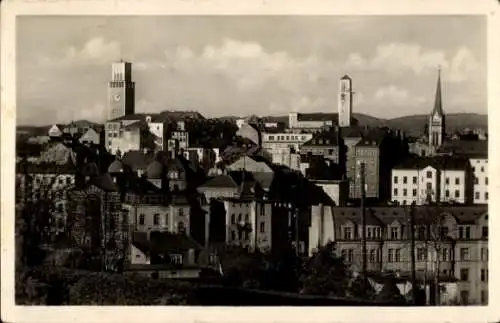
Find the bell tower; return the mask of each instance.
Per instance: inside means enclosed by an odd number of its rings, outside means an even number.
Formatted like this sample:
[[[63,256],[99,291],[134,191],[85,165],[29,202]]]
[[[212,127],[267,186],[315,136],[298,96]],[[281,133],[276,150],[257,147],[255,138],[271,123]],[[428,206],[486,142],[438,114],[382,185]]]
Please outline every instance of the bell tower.
[[[445,137],[445,116],[443,110],[442,104],[441,81],[441,68],[438,71],[438,78],[434,106],[432,111],[429,117],[429,128],[428,126],[429,144],[431,148],[437,148],[441,146]]]
[[[352,80],[349,76],[345,75],[340,79],[339,90],[338,113],[338,123],[339,127],[350,127],[351,123],[351,119],[353,99],[352,84]]]
[[[111,80],[108,84],[108,120],[115,119],[127,115],[134,114],[135,110],[135,84],[132,80],[132,63],[121,61],[112,64],[112,71]]]

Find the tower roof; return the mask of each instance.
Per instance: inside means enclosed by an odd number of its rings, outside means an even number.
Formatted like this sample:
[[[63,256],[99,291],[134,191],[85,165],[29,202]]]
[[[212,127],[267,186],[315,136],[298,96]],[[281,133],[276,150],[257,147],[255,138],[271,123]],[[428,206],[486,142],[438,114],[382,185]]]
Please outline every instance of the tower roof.
[[[432,115],[436,115],[437,114],[441,116],[445,115],[444,114],[442,106],[442,102],[441,85],[441,80],[440,78],[441,72],[440,68],[438,74],[437,89],[436,87],[435,101],[434,106],[432,111]]]
[[[350,80],[352,79],[348,76],[348,75],[344,75],[341,79],[342,80],[347,80],[345,79]]]

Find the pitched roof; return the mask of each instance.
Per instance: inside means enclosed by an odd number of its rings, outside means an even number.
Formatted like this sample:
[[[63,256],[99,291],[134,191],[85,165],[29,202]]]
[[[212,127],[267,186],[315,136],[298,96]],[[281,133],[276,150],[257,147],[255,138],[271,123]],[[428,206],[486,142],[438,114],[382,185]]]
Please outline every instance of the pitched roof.
[[[469,157],[488,158],[488,140],[453,140],[451,141],[445,141],[441,147],[439,148],[438,153],[443,154],[463,155]]]
[[[338,119],[338,114],[336,113],[310,113],[306,114],[300,113],[297,116],[297,120],[300,121],[329,121],[336,122]]]
[[[163,177],[164,173],[164,164],[156,160],[149,164],[147,168],[146,173],[147,178],[152,179],[160,179]]]
[[[219,175],[210,179],[200,186],[201,187],[214,188],[236,188],[237,186],[236,182],[233,180],[231,176],[227,175]]]
[[[143,169],[145,170],[150,163],[154,161],[155,157],[155,154],[151,152],[145,154],[143,153],[145,152],[136,150],[137,151],[129,151],[125,153],[122,159],[123,164],[127,165],[128,166],[133,170],[135,171],[139,169]]]
[[[187,251],[191,249],[198,250],[203,250],[202,246],[189,237],[183,234],[175,234],[167,232],[156,232],[154,231],[150,233],[149,241],[146,232],[133,232],[133,236],[132,240],[134,245],[143,252],[149,255],[152,254],[183,252]]]
[[[443,108],[442,107],[441,88],[440,69],[439,71],[437,83],[437,87],[436,90],[434,106],[433,108],[432,115],[436,115],[436,114],[440,116],[444,116]]]
[[[118,187],[111,177],[108,173],[99,176],[93,177],[89,180],[88,185],[94,185],[100,188],[105,191],[118,191],[119,189]]]
[[[151,122],[168,122],[173,120],[166,114],[153,114],[141,113],[137,113],[135,114],[127,115],[117,118],[110,120],[110,122],[113,122],[125,120],[134,120],[146,122],[146,118],[149,116],[151,118]]]
[[[356,224],[362,224],[362,213],[361,208],[357,207],[341,207],[339,208],[333,208],[333,216],[339,223],[343,224],[350,221]],[[365,209],[366,221],[366,225],[375,225],[379,226],[383,224],[383,222],[375,216],[369,210]]]
[[[313,138],[303,144],[302,147],[313,146],[337,146],[338,144],[338,133],[334,131],[330,130],[331,131],[322,131],[317,133],[313,135]]]
[[[431,166],[437,169],[446,170],[463,170],[467,169],[470,165],[469,160],[462,156],[449,156],[445,155],[443,156],[422,157],[416,156],[412,156],[406,159],[401,163],[393,168],[396,169],[422,169],[428,166]]]

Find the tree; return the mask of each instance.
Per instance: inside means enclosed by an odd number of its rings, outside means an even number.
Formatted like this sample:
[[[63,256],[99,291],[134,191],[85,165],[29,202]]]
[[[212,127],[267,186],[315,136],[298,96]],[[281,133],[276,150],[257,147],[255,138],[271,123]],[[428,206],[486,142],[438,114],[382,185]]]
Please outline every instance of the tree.
[[[349,274],[347,268],[339,257],[336,256],[334,243],[330,243],[321,248],[311,257],[305,262],[300,279],[302,287],[301,293],[318,295],[341,296],[346,296],[346,292],[349,282]]]
[[[224,282],[227,284],[235,286],[241,286],[251,288],[259,288],[264,266],[263,255],[260,251],[255,251],[251,252],[247,249],[242,247],[227,247],[221,254],[221,262],[223,270]]]
[[[383,303],[398,304],[404,304],[405,302],[404,298],[401,293],[397,285],[395,280],[392,276],[385,278],[384,284],[381,291],[376,295],[375,299],[379,302]]]
[[[373,287],[367,278],[360,275],[355,278],[355,279],[351,281],[351,284],[349,288],[349,292],[350,296],[357,298],[359,298],[369,300],[373,299],[375,297],[376,293]]]

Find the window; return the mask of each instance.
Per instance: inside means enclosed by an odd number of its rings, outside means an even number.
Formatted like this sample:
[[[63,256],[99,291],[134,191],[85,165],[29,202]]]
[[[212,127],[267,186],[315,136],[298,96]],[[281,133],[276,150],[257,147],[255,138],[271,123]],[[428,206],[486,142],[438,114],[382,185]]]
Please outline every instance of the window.
[[[172,254],[171,253],[170,258],[172,264],[176,264],[181,265],[183,261],[182,256],[181,254]]]
[[[376,237],[380,238],[381,236],[381,229],[382,228],[378,227],[376,229]]]
[[[178,216],[180,217],[184,216],[184,209],[183,208],[179,208],[178,212]]]
[[[485,192],[485,200],[488,200],[489,194],[488,196],[488,192]]]
[[[455,185],[460,185],[460,179],[461,178],[457,177],[455,179]]]
[[[354,253],[354,250],[353,249],[349,249],[348,252],[348,262],[352,262],[354,257],[353,258]]]
[[[245,214],[245,223],[249,223],[249,214]]]
[[[487,305],[488,303],[488,295],[487,291],[483,290],[481,290],[481,304],[483,305]]]
[[[393,262],[394,260],[394,249],[388,249],[388,262]]]
[[[345,227],[344,230],[344,240],[351,240],[352,238],[352,228],[348,227]]]
[[[460,305],[467,305],[468,303],[469,295],[469,291],[465,290],[461,290],[463,291],[460,291]]]
[[[369,261],[373,263],[374,262],[376,261],[376,250],[374,249],[372,249],[370,250]]]
[[[403,184],[407,184],[407,176],[403,176]]]
[[[444,261],[448,261],[448,254],[449,256],[448,250],[447,248],[443,248],[442,251],[442,260]]]
[[[459,239],[463,239],[464,234],[462,233],[464,233],[464,229],[463,227],[459,227]]]
[[[472,167],[472,171],[475,172],[476,170],[476,168],[474,167]]]
[[[413,189],[412,192],[413,197],[416,197],[417,195],[417,189]]]
[[[236,240],[236,233],[233,229],[231,232],[231,239],[232,241]]]
[[[367,238],[370,239],[372,238],[372,228],[367,228]]]
[[[241,218],[241,214],[242,213],[238,214],[238,223],[241,223],[242,217]]]
[[[160,215],[158,214],[154,214],[153,223],[155,225],[159,225],[159,221]]]
[[[178,224],[178,232],[182,233],[185,232],[185,227],[183,222],[181,220]]]
[[[475,192],[475,197],[476,201],[478,199],[480,199],[480,192]]]
[[[406,198],[407,194],[407,189],[403,189],[403,196],[405,196]]]
[[[488,185],[488,177],[486,177],[485,180],[485,185]]]
[[[482,229],[482,237],[483,239],[487,239],[488,237],[488,226],[483,226]]]
[[[480,276],[481,282],[486,282],[487,280],[486,270],[485,269],[481,269]]]
[[[265,215],[265,204],[262,204],[260,208],[260,215],[263,216]]]
[[[471,260],[469,258],[469,249],[467,248],[461,248],[460,251],[460,259],[463,261]]]
[[[443,226],[442,228],[441,226],[440,233],[442,239],[443,239],[447,237],[449,233],[449,228],[445,226]]]
[[[145,223],[145,216],[144,214],[140,214],[139,219],[139,223],[140,225],[144,225]]]
[[[466,268],[462,268],[460,271],[460,280],[464,281],[468,281],[469,279],[469,270]]]
[[[425,241],[426,237],[425,238],[426,234],[426,228],[422,226],[420,228],[419,226],[418,233],[418,240],[423,241]]]
[[[260,222],[260,233],[264,233],[265,231],[265,222]]]
[[[468,225],[465,229],[465,239],[469,240],[471,238],[470,233],[470,228]]]
[[[488,261],[488,249],[486,248],[481,248],[481,261]]]
[[[450,180],[449,182],[449,177],[446,177],[445,182],[446,185],[450,185],[449,184]]]
[[[459,190],[455,190],[455,198],[459,198],[460,196],[460,191]]]
[[[484,166],[481,166],[481,172],[484,172]]]
[[[415,176],[413,176],[413,184],[417,184],[417,177]]]
[[[235,222],[235,215],[234,212],[231,216],[231,224],[235,224],[236,220]]]
[[[396,188],[394,188],[393,193],[394,196],[397,196],[398,194],[398,189]]]
[[[449,190],[447,190],[449,189],[445,190],[445,197],[447,197],[448,198],[450,194]]]
[[[427,257],[426,256],[426,252],[425,248],[418,248],[417,251],[417,260],[420,261],[425,261]]]
[[[346,261],[347,256],[346,258],[346,256],[347,250],[343,249],[341,251],[341,257],[343,261]]]
[[[431,179],[432,179],[432,172],[431,171],[427,171],[426,176],[426,178]]]
[[[400,262],[400,253],[401,249],[395,249],[395,262]]]
[[[391,227],[391,239],[398,239],[398,228],[396,227]]]

